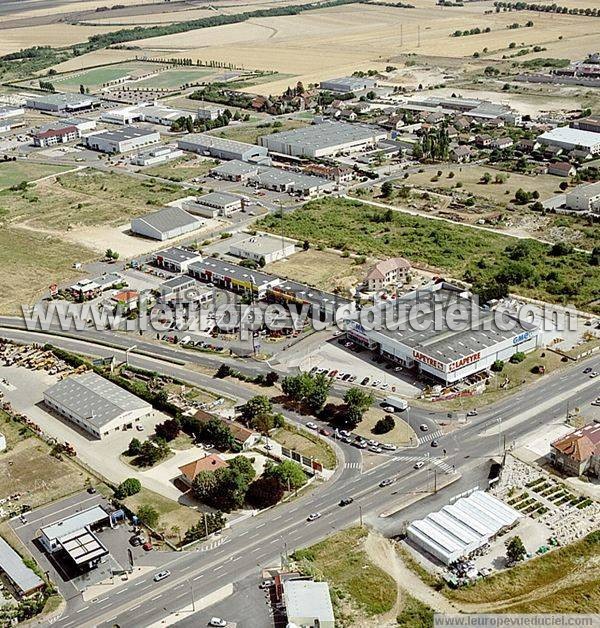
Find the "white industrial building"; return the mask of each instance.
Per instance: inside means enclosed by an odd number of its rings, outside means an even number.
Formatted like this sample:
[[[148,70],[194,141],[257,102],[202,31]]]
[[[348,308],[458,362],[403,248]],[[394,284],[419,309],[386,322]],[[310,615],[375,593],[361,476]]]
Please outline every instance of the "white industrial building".
[[[537,141],[541,144],[546,146],[557,147],[569,151],[575,149],[582,149],[592,154],[600,154],[600,133],[573,128],[568,127],[557,127],[542,134],[537,137]]]
[[[67,93],[44,93],[27,97],[26,104],[28,108],[51,112],[70,112],[93,109],[99,107],[101,102],[93,96]]]
[[[266,148],[247,143],[201,133],[189,134],[178,140],[178,147],[183,150],[192,152],[203,155],[207,155],[225,160],[238,160],[246,162],[252,161],[256,162],[266,160],[268,153]]]
[[[182,150],[166,146],[164,147],[159,147],[145,151],[142,151],[131,158],[131,162],[133,165],[144,166],[150,166],[168,162],[179,158],[184,155]]]
[[[260,233],[230,245],[229,251],[231,255],[245,259],[249,259],[258,262],[264,261],[264,265],[275,261],[287,258],[295,253],[295,242],[265,233]]]
[[[173,247],[153,253],[152,260],[155,265],[175,273],[187,273],[189,265],[194,262],[202,261],[202,255],[198,252],[180,247]]]
[[[343,93],[360,92],[365,90],[372,89],[376,86],[376,82],[374,79],[366,77],[341,77],[323,81],[319,84],[319,88],[323,90]]]
[[[327,582],[317,582],[309,580],[293,579],[283,581],[283,597],[287,618],[287,625],[302,628],[335,628],[335,619],[329,591],[329,586]]]
[[[216,106],[202,106],[197,109],[197,118],[200,120],[215,120],[225,112],[225,108]]]
[[[338,122],[322,122],[322,123],[260,137],[259,142],[263,147],[267,148],[269,152],[299,157],[314,158],[329,156],[334,156],[341,153],[350,153],[375,148],[378,142],[386,138],[387,134],[386,130],[371,126]]]
[[[490,541],[500,532],[515,524],[524,515],[489,494],[479,490],[466,497],[460,498],[454,504],[446,505],[440,511],[427,515],[424,519],[412,521],[407,529],[407,536],[411,541],[446,565],[451,564],[459,559],[467,556]]]
[[[160,142],[160,135],[158,132],[127,126],[122,129],[111,131],[105,131],[92,134],[85,138],[87,146],[91,149],[110,154],[116,154],[129,152],[143,148]]]
[[[115,431],[122,430],[150,414],[153,410],[151,405],[108,380],[93,372],[87,372],[83,374],[66,377],[49,388],[44,393],[44,403],[49,407],[96,438],[100,439]]]
[[[356,315],[347,321],[348,339],[406,368],[415,369],[421,377],[449,385],[486,370],[497,360],[508,360],[515,352],[527,352],[536,348],[541,341],[538,325],[517,320],[509,315],[493,311],[481,309],[469,296],[458,288],[444,281],[393,299],[379,302],[371,308],[363,308],[361,315],[362,324]],[[448,313],[462,310],[462,315],[451,320]]]
[[[0,536],[0,571],[4,576],[12,585],[19,596],[27,596],[31,595],[45,587],[45,582],[28,566],[24,562],[22,557]],[[6,592],[3,598],[3,604],[7,602]]]
[[[12,120],[21,116],[25,114],[24,108],[17,106],[0,106],[0,121]]]
[[[566,198],[565,205],[567,209],[585,212],[600,213],[600,181],[593,183],[581,185],[566,193]]]
[[[178,237],[196,230],[204,226],[204,222],[180,208],[170,206],[146,215],[131,219],[131,231],[135,234],[162,241]]]
[[[81,134],[85,131],[92,131],[96,129],[97,123],[95,119],[84,118],[72,117],[70,118],[64,118],[59,120],[60,123],[64,125],[71,125],[76,127]]]
[[[154,102],[152,103],[148,102],[114,109],[109,109],[103,112],[100,117],[103,122],[122,125],[130,125],[136,122],[145,122],[169,126],[178,119],[184,117],[190,117],[194,118],[194,114],[188,111],[176,109]]]

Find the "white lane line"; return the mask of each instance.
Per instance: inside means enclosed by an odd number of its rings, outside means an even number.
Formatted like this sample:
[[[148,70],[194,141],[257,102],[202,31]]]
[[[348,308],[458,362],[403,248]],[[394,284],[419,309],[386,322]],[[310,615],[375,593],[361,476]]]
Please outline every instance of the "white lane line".
[[[231,560],[233,561],[231,562],[234,562],[241,559],[242,557],[243,556],[239,555]]]
[[[194,581],[198,580],[204,577],[204,574],[201,574],[193,578],[193,582]]]
[[[266,523],[262,523],[258,525],[257,524],[256,529],[258,529],[266,525]]]
[[[119,595],[126,592],[127,589],[121,589],[121,590],[116,592],[115,595]]]
[[[150,601],[153,601],[161,597],[162,594],[159,594],[155,596],[151,598],[150,597]]]
[[[238,535],[240,537],[244,536],[244,535],[248,534],[249,530],[247,530],[243,532]]]
[[[262,548],[258,547],[254,549],[250,552],[253,553],[263,550],[262,549]]]
[[[79,613],[84,611],[88,609],[89,607],[90,606],[86,606],[76,611],[76,613]]]
[[[222,564],[217,566],[212,570],[215,571],[222,569],[223,565]]]
[[[133,611],[141,607],[141,604],[137,604],[139,605],[134,606],[129,609],[131,611]]]

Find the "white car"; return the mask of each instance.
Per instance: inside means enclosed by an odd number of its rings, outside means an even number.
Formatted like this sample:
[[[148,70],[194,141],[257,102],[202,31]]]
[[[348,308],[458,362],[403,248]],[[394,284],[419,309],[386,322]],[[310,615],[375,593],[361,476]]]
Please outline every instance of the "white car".
[[[212,617],[209,622],[208,625],[212,627],[223,628],[227,627],[227,621],[217,617]]]
[[[421,424],[419,427],[421,431],[426,432],[430,429],[429,428],[426,424]]]
[[[382,453],[382,448],[377,446],[372,446],[368,449],[372,452],[375,453]]]
[[[313,422],[308,422],[306,425],[309,429],[316,430],[318,429],[318,425]]]
[[[423,461],[419,461],[414,465],[414,469],[419,469],[423,467],[425,463]]]
[[[165,579],[171,575],[171,572],[168,570],[164,570],[162,571],[157,573],[153,578],[155,582],[158,582]]]
[[[310,522],[314,521],[318,519],[322,516],[321,513],[317,512],[316,513],[312,513],[307,517],[307,521]]]
[[[383,383],[380,388],[383,390],[387,389],[389,385],[388,383]]]
[[[384,406],[382,410],[388,413],[393,413],[395,412],[395,408],[391,406]]]
[[[596,371],[593,371],[589,376],[590,378],[594,378],[598,377],[599,374],[600,376],[600,373]]]
[[[398,448],[395,445],[391,444],[382,444],[382,448],[389,451],[394,451]]]
[[[373,387],[378,387],[380,384],[379,380],[374,380],[371,385]]]

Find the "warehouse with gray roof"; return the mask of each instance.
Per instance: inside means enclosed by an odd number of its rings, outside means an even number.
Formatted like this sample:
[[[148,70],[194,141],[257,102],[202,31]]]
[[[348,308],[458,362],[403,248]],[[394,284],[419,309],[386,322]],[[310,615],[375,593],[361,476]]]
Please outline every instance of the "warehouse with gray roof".
[[[101,439],[113,432],[121,430],[151,414],[153,410],[151,405],[108,380],[93,372],[87,372],[83,374],[66,377],[49,388],[44,393],[44,403],[50,408],[96,438]]]
[[[246,162],[255,162],[266,160],[268,152],[266,148],[247,143],[202,133],[188,134],[178,140],[178,148],[183,150],[205,155],[209,155],[216,158],[226,160],[238,160]]]
[[[196,230],[204,226],[204,222],[200,220],[183,209],[176,207],[169,206],[157,211],[131,220],[131,231],[135,234],[157,240],[163,241],[178,237]]]
[[[73,112],[97,108],[101,104],[99,100],[91,96],[87,95],[64,93],[45,93],[29,96],[26,101],[26,106],[35,109],[42,111],[55,112]]]
[[[350,153],[374,148],[379,141],[387,138],[387,132],[381,128],[365,125],[336,122],[322,122],[322,123],[260,137],[259,141],[261,145],[269,150],[269,152],[299,157],[312,158],[332,156],[342,153]]]
[[[330,79],[323,81],[319,84],[320,89],[323,90],[343,93],[358,92],[373,88],[377,85],[375,80],[367,77],[359,78],[361,77],[343,77]]]
[[[117,130],[100,132],[92,134],[86,137],[86,143],[89,148],[105,153],[114,154],[129,152],[150,146],[160,142],[160,133],[153,131],[130,126]]]
[[[43,588],[45,584],[43,580],[29,567],[25,565],[20,555],[0,536],[0,570],[12,585],[19,596],[28,596]]]

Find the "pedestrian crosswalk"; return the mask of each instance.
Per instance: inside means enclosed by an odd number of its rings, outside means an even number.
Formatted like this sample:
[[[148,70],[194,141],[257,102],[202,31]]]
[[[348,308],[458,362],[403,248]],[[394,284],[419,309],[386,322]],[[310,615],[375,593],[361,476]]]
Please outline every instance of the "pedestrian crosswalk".
[[[345,468],[348,469],[361,469],[361,463],[359,462],[346,462],[345,464]]]
[[[420,437],[419,438],[419,444],[424,444],[432,441],[443,436],[443,433],[441,429],[436,430],[436,431],[428,433]]]
[[[213,550],[231,541],[231,538],[227,537],[218,538],[212,541],[197,548],[196,551],[204,552]]]
[[[426,464],[429,462],[441,470],[448,474],[453,473],[455,468],[450,464],[440,458],[424,456],[412,456],[400,455],[395,457],[396,460],[407,461],[413,463],[421,461]]]
[[[432,458],[431,460],[433,464],[448,474],[452,473],[455,471],[454,467],[443,460],[441,459],[436,458]]]

